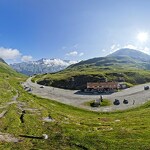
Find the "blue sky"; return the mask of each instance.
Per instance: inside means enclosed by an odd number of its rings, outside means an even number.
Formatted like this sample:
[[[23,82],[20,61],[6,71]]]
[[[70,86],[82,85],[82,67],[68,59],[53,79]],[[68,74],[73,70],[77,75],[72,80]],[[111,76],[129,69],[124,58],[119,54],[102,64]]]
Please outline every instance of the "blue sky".
[[[150,54],[150,42],[149,38],[143,42],[137,39],[138,33],[144,32],[149,35],[150,31],[150,21],[149,17],[150,11],[149,7],[150,5],[150,0],[10,0],[0,0],[0,57],[4,58],[8,62],[15,62],[33,60],[44,58],[56,58],[74,60],[83,60],[95,57],[105,56],[119,48],[126,47],[138,49],[147,53]]]

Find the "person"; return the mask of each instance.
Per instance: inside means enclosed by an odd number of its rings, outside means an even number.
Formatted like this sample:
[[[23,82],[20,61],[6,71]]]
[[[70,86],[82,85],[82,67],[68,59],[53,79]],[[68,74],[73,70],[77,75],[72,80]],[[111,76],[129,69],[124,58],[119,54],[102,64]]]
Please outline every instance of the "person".
[[[101,94],[100,97],[100,101],[103,102],[103,99]]]
[[[133,106],[135,104],[135,100],[133,100]]]

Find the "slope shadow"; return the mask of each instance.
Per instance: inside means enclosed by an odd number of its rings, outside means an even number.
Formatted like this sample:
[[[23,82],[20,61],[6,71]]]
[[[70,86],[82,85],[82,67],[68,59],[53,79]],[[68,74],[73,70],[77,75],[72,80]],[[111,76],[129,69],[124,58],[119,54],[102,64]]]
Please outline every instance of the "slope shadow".
[[[80,91],[77,91],[73,94],[80,95],[110,95],[114,93],[115,92],[108,92],[110,93],[106,92],[108,93],[104,92],[93,92],[95,93],[89,92],[83,92],[79,90]]]

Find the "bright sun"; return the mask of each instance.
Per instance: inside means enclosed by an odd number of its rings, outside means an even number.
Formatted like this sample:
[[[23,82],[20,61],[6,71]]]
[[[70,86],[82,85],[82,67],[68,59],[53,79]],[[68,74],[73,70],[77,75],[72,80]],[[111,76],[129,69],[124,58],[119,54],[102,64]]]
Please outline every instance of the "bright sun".
[[[137,39],[141,42],[146,42],[148,39],[148,33],[146,32],[141,32],[137,35]]]

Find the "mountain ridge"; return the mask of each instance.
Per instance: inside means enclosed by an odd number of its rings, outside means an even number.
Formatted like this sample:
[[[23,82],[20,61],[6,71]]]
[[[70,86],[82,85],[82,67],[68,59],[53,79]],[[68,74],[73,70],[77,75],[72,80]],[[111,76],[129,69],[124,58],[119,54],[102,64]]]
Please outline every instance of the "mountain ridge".
[[[126,48],[121,49],[114,52],[113,53],[106,56],[107,57],[122,56],[128,56],[134,59],[136,59],[142,61],[150,61],[150,55],[147,54],[138,50]]]
[[[17,71],[24,74],[29,75],[38,74],[45,73],[49,73],[56,72],[62,70],[66,68],[70,65],[76,62],[74,61],[67,60],[55,59],[57,58],[49,59],[43,58],[41,59],[36,61],[32,61],[19,63],[10,64],[11,67]]]
[[[70,68],[79,67],[77,66],[83,67],[84,65],[87,66],[109,66],[120,65],[124,65],[129,64],[127,65],[133,66],[137,68],[145,69],[149,69],[150,67],[149,63],[150,61],[150,55],[147,54],[137,50],[131,49],[127,49],[121,49],[115,52],[104,57],[97,57],[93,58],[71,65]]]

